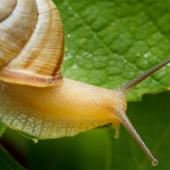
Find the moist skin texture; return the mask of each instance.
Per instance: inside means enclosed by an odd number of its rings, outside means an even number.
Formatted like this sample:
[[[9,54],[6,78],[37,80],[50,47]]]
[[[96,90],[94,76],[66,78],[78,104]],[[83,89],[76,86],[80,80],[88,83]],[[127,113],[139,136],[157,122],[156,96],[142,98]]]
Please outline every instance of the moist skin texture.
[[[21,131],[31,136],[34,136],[40,139],[49,138],[54,138],[66,136],[72,136],[84,131],[100,126],[111,123],[116,127],[118,126],[120,122],[119,118],[115,114],[116,110],[120,110],[125,112],[126,108],[124,97],[120,91],[113,91],[89,85],[72,80],[64,78],[59,84],[59,86],[43,88],[32,87],[30,86],[16,85],[4,83],[1,82],[0,99],[0,121],[1,121],[11,128]]]

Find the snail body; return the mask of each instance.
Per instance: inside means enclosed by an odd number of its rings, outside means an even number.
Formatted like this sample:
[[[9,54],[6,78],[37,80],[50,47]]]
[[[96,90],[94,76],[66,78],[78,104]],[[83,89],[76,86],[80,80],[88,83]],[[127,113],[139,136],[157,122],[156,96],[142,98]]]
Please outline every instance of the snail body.
[[[67,136],[72,136],[84,131],[91,129],[96,127],[105,125],[109,123],[116,125],[119,121],[117,117],[114,113],[113,106],[118,105],[124,106],[123,108],[125,111],[125,103],[117,103],[124,101],[119,91],[113,91],[105,89],[104,90],[100,88],[64,78],[60,86],[41,88],[30,86],[12,85],[14,84],[1,83],[2,88],[0,91],[0,101],[1,105],[0,112],[1,113],[0,117],[1,121],[8,125],[10,128],[18,130],[35,137],[39,139],[56,138]]]
[[[0,0],[0,4],[4,4],[0,8],[0,121],[11,128],[22,132],[39,139],[56,138],[67,136],[72,136],[84,131],[108,124],[112,124],[115,128],[117,137],[119,124],[123,124],[124,126],[134,138],[151,160],[153,165],[157,165],[157,161],[153,156],[140,137],[125,114],[126,110],[126,95],[129,90],[143,80],[170,62],[170,59],[162,62],[120,88],[114,91],[97,87],[69,79],[63,77],[60,71],[60,67],[63,60],[64,50],[64,38],[62,22],[60,16],[59,11],[51,0]]]

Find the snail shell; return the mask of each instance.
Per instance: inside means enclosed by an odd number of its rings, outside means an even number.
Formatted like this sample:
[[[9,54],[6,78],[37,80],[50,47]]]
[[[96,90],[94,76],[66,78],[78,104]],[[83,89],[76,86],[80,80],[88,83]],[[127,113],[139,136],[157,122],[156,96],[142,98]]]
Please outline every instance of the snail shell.
[[[118,94],[111,91],[103,90],[89,85],[85,85],[81,83],[63,78],[60,73],[60,66],[63,59],[64,44],[63,39],[63,29],[61,20],[57,9],[51,0],[0,0],[0,3],[5,5],[0,7],[0,81],[0,87],[6,86],[0,90],[0,120],[10,128],[24,132],[28,135],[36,137],[40,139],[55,138],[66,136],[72,136],[84,131],[106,124],[110,122],[110,114],[113,120],[112,107],[105,105],[112,105],[112,94]],[[90,94],[94,91],[94,95]]]
[[[61,63],[63,59],[64,43],[63,36],[63,29],[61,19],[58,11],[54,3],[50,0],[0,0],[0,4],[4,4],[0,6],[0,80],[11,83],[28,85],[40,87],[44,87],[58,84],[57,81],[61,76],[59,71]]]

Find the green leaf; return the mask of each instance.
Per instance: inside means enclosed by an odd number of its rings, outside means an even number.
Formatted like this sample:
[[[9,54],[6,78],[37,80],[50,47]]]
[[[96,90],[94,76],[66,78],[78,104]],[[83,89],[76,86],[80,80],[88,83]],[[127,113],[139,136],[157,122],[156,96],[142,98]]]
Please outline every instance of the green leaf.
[[[64,75],[70,78],[111,89],[116,88],[134,78],[141,73],[155,65],[168,57],[170,53],[170,15],[169,11],[170,7],[170,2],[169,0],[162,2],[162,0],[112,0],[54,0],[60,9],[64,24],[66,45],[65,50],[65,59],[63,68],[64,72]],[[167,90],[170,85],[170,68],[162,69],[162,70],[136,87],[129,95],[129,101],[140,99],[143,94],[152,93],[156,93]]]
[[[4,133],[6,129],[6,125],[5,125],[1,123],[0,124],[0,136],[1,138]]]
[[[0,169],[3,170],[24,170],[24,168],[15,161],[4,148],[0,145]]]

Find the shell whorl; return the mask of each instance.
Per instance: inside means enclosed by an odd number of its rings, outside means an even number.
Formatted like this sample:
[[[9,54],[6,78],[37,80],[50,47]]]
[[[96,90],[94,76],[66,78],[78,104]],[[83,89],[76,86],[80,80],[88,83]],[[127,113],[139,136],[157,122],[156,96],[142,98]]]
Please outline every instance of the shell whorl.
[[[12,13],[14,8],[16,5],[16,0],[0,0],[0,4],[2,4],[3,4],[3,6],[1,5],[0,8],[0,22],[1,22],[5,19]]]
[[[0,4],[5,4],[0,7],[0,80],[10,83],[29,85],[33,86],[44,87],[57,84],[57,80],[61,77],[59,70],[63,58],[64,44],[64,40],[63,29],[62,24],[59,13],[54,3],[50,0],[0,0]]]

